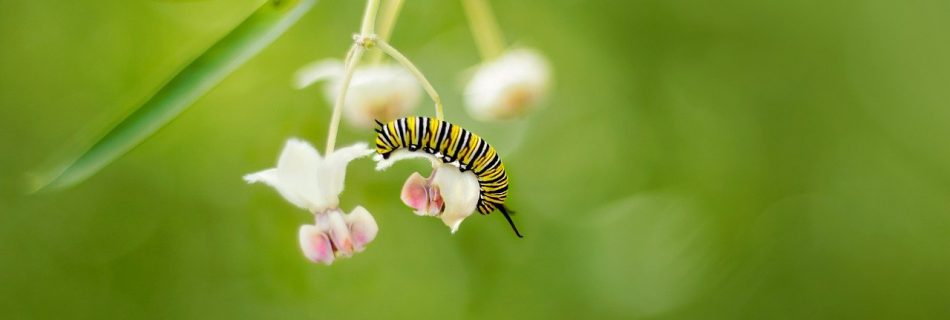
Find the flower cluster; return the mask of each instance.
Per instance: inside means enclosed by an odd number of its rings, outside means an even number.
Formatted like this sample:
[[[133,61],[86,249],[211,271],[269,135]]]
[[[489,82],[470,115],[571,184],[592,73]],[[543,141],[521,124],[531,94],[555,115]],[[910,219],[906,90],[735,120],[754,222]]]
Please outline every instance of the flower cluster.
[[[380,121],[388,121],[407,115],[420,101],[423,88],[435,104],[436,119],[443,120],[441,99],[420,70],[407,58],[385,41],[400,6],[391,7],[380,37],[375,32],[375,20],[380,0],[369,0],[360,33],[354,36],[354,43],[343,62],[336,60],[321,60],[302,67],[295,77],[295,86],[301,90],[319,81],[325,81],[324,97],[334,105],[324,157],[308,143],[298,139],[288,139],[275,167],[244,176],[248,183],[263,183],[274,188],[289,202],[313,215],[314,223],[300,226],[299,240],[304,256],[316,263],[332,264],[336,258],[347,257],[363,250],[377,235],[378,227],[371,213],[359,205],[347,213],[340,209],[339,196],[344,188],[345,171],[349,162],[374,152],[364,144],[356,144],[333,151],[337,130],[341,116],[353,127],[365,129]],[[485,0],[467,0],[465,6],[484,60],[475,71],[464,91],[464,100],[467,111],[475,119],[486,121],[506,120],[521,118],[538,109],[550,85],[551,72],[547,60],[537,50],[523,49],[504,50],[500,34]],[[418,215],[437,217],[455,234],[464,219],[473,214],[482,197],[478,177],[470,170],[460,170],[460,163],[444,163],[431,154],[398,149],[386,158],[378,154],[376,170],[383,170],[404,159],[423,158],[432,162],[432,173],[427,177],[414,172],[404,184],[399,198]],[[368,66],[356,66],[366,50],[380,50],[399,64],[375,63]]]
[[[278,160],[276,167],[247,175],[243,178],[250,183],[264,183],[274,188],[289,202],[300,208],[307,210],[314,216],[314,225],[302,225],[299,231],[300,245],[305,256],[314,262],[331,264],[336,257],[350,257],[353,253],[362,251],[375,237],[378,231],[378,227],[372,215],[359,205],[346,215],[339,207],[339,194],[343,191],[346,167],[350,161],[373,153],[365,144],[357,144],[337,150],[323,157],[309,143],[296,139],[289,139],[286,144]]]
[[[465,89],[464,96],[467,109],[474,118],[485,121],[512,119],[522,117],[535,110],[547,93],[550,81],[550,68],[545,58],[537,51],[526,49],[516,49],[507,52],[495,59],[484,63],[479,67]]]
[[[373,159],[377,161],[376,169],[381,171],[387,169],[397,161],[414,158],[421,158],[429,160],[433,168],[430,177],[426,178],[417,172],[412,174],[403,186],[400,197],[404,204],[412,208],[416,215],[438,217],[447,225],[453,234],[457,231],[462,221],[474,212],[479,198],[479,186],[476,176],[470,171],[462,172],[455,166],[441,162],[433,156],[423,153],[409,152],[405,150],[399,150],[386,159],[378,155]]]

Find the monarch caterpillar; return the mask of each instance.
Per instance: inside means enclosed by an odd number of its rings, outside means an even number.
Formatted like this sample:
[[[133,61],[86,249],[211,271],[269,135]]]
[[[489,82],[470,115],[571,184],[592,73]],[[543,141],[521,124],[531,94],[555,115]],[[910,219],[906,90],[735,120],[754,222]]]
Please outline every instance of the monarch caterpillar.
[[[476,208],[482,215],[488,214],[497,209],[502,213],[518,237],[523,237],[518,230],[504,205],[508,189],[508,179],[504,166],[495,149],[479,136],[460,127],[442,120],[425,117],[408,117],[394,120],[385,124],[376,120],[380,128],[375,129],[377,153],[387,160],[396,149],[405,148],[411,152],[422,151],[432,155],[446,163],[455,163],[461,172],[472,171],[478,179],[480,195]]]

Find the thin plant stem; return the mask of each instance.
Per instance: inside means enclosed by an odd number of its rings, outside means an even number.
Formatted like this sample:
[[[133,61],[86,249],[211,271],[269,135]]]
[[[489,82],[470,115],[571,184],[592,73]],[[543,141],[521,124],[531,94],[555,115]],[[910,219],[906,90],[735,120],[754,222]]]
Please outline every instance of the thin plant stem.
[[[483,60],[490,60],[500,55],[504,51],[505,41],[502,32],[493,14],[490,6],[487,0],[462,0],[465,11],[470,27],[472,34]]]
[[[406,57],[404,55],[384,41],[377,39],[376,46],[382,51],[408,69],[417,79],[421,84],[435,104],[435,108],[436,118],[440,120],[444,119],[442,102],[440,97],[434,88],[419,69]]]
[[[377,39],[385,41],[389,41],[391,35],[404,3],[404,0],[387,0],[382,5],[382,11],[379,18],[379,23],[377,27]],[[368,53],[370,64],[378,64],[381,62],[384,55],[382,51],[372,51]]]
[[[362,21],[359,35],[355,37],[354,43],[347,53],[344,63],[344,74],[341,83],[340,91],[335,102],[330,122],[325,152],[328,155],[333,152],[338,131],[342,111],[349,85],[351,81],[355,68],[363,54],[365,48],[372,45],[372,41],[368,42],[365,40],[375,38],[375,22],[378,10],[380,0],[368,0]]]
[[[361,26],[360,35],[366,37],[374,34],[375,30],[375,22],[378,11],[379,3],[380,0],[367,0],[367,6],[365,10]]]
[[[344,63],[344,74],[341,83],[340,91],[335,102],[329,128],[325,152],[328,155],[333,152],[335,146],[335,142],[339,126],[342,110],[346,97],[347,92],[354,72],[355,66],[360,59],[364,51],[363,47],[359,44],[354,44],[347,54],[347,59]]]

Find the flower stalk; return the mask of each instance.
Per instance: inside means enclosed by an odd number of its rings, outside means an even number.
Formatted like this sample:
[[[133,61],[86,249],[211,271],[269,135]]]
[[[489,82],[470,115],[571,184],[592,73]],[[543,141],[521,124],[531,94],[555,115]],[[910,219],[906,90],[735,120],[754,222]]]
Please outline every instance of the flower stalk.
[[[343,106],[346,100],[346,95],[356,66],[359,62],[364,51],[370,49],[377,49],[391,57],[410,71],[418,80],[435,104],[436,119],[444,119],[442,102],[440,97],[431,84],[417,67],[405,56],[386,42],[375,33],[375,22],[380,0],[368,0],[359,35],[354,36],[354,43],[348,51],[344,64],[344,72],[341,82],[341,88],[334,105],[325,150],[329,153],[333,151],[338,130]],[[401,6],[401,0],[393,0],[387,8],[387,13],[392,17],[386,19],[383,25],[387,38],[391,31],[392,25]]]
[[[378,11],[379,3],[380,0],[368,0],[361,25],[360,35],[365,37],[366,36],[373,35],[375,32],[375,22]]]
[[[332,153],[334,148],[342,111],[342,107],[345,101],[347,91],[353,75],[355,68],[361,57],[364,49],[371,48],[374,44],[375,33],[374,32],[376,16],[378,12],[379,0],[368,0],[361,25],[360,34],[354,37],[354,43],[347,53],[344,63],[344,74],[341,83],[341,90],[336,100],[331,118],[325,151],[327,154]]]
[[[503,53],[505,45],[505,41],[500,28],[493,14],[490,6],[487,0],[462,0],[466,16],[469,23],[472,34],[483,60],[491,60],[499,56]]]
[[[395,24],[403,6],[404,2],[403,0],[388,0],[382,4],[382,11],[379,17],[379,23],[377,27],[377,39],[384,41],[389,41],[391,35]],[[383,56],[383,51],[373,51],[369,53],[369,59],[370,63],[375,65],[381,63]]]
[[[339,126],[342,110],[342,106],[345,100],[349,85],[352,79],[354,67],[356,63],[360,58],[362,56],[363,50],[359,45],[354,44],[349,51],[348,56],[344,64],[344,75],[341,82],[341,90],[336,100],[331,118],[325,151],[329,153],[333,152],[335,146],[335,142]]]
[[[416,77],[435,104],[435,108],[436,118],[440,120],[444,119],[442,102],[440,97],[434,88],[421,71],[406,57],[396,49],[383,40],[377,39],[375,43],[379,50],[380,50],[388,55],[405,67]]]

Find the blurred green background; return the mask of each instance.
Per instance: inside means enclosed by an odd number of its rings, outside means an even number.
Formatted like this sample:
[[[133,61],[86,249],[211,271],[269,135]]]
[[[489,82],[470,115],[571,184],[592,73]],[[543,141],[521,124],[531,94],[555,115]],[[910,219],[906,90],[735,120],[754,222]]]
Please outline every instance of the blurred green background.
[[[378,174],[367,159],[350,164],[342,208],[364,205],[375,215],[381,232],[365,252],[327,267],[308,263],[297,249],[297,228],[312,217],[287,203],[269,187],[245,185],[241,175],[272,166],[285,139],[297,135],[322,146],[330,113],[318,87],[294,91],[289,84],[296,69],[313,60],[342,56],[359,24],[363,1],[322,0],[294,27],[155,136],[83,184],[59,193],[24,195],[24,176],[52,156],[70,151],[132,109],[184,65],[254,10],[262,1],[194,0],[0,1],[0,318],[319,318],[616,318],[675,319],[950,318],[950,40],[950,2],[933,0],[887,1],[588,1],[574,0],[492,1],[500,23],[511,43],[538,48],[551,58],[557,81],[544,110],[521,122],[477,123],[461,109],[462,72],[479,61],[459,1],[408,0],[391,41],[419,65],[445,98],[448,117],[500,146],[512,180],[510,204],[526,239],[516,239],[500,215],[472,216],[454,236],[436,219],[415,217],[398,199],[399,187],[412,171],[428,171],[426,162],[404,163]],[[370,140],[373,133],[344,127],[339,144]],[[415,110],[431,115],[428,101]]]

